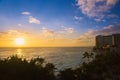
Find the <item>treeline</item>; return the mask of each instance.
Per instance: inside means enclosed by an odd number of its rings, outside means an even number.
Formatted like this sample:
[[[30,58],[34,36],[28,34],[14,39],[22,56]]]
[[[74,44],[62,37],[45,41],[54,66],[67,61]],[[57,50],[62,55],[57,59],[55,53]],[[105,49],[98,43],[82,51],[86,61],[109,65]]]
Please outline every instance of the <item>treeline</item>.
[[[24,59],[17,56],[13,56],[8,58],[2,59],[0,59],[0,80],[120,80],[120,53],[112,52],[105,52],[104,54],[100,54],[94,55],[93,53],[89,53],[85,52],[83,58],[87,58],[89,60],[90,58],[94,58],[93,60],[85,62],[79,67],[75,69],[70,68],[59,71],[59,72],[57,75],[55,71],[57,70],[53,64],[45,62],[45,60],[41,58],[36,58],[29,60]]]

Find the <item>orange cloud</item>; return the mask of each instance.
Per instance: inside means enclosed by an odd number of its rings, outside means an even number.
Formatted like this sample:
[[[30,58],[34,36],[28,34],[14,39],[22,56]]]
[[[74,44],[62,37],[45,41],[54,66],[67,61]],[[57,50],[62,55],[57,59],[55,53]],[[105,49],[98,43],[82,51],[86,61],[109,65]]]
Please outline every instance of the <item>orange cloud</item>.
[[[28,32],[24,32],[16,30],[9,30],[5,32],[0,32],[0,40],[12,40],[16,37],[20,36],[24,36],[22,37],[29,35],[29,33]]]
[[[120,24],[116,25],[109,25],[102,28],[104,29],[98,30],[92,30],[94,29],[89,30],[83,34],[81,35],[80,36],[80,37],[76,39],[78,43],[79,42],[84,43],[84,45],[87,41],[87,44],[95,45],[95,36],[98,35],[108,35],[116,33],[120,33]]]

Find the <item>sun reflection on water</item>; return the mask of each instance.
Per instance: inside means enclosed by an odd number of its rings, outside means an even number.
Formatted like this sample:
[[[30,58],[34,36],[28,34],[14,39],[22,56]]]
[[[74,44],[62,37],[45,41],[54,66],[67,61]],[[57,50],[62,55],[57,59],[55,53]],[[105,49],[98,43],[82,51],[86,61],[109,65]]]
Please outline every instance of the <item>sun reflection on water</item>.
[[[16,55],[20,57],[22,57],[23,56],[22,49],[17,49],[17,51]]]

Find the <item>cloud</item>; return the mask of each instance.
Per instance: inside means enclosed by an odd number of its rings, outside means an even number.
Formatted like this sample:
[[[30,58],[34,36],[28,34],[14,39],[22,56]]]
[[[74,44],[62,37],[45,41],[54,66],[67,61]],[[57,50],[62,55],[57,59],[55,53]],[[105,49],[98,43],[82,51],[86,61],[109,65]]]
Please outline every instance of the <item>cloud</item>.
[[[36,18],[32,16],[29,16],[29,23],[34,24],[40,24],[40,20],[39,20]],[[32,13],[28,12],[23,12],[20,14],[26,15],[30,15]]]
[[[43,27],[42,27],[41,32],[42,30],[42,34],[43,33],[51,35],[54,35],[56,32],[53,30]]]
[[[113,25],[110,25],[103,28],[105,30],[109,30],[113,28]]]
[[[77,40],[82,41],[86,41],[90,40],[94,41],[96,35],[109,35],[117,33],[120,33],[120,24],[116,24],[118,25],[109,25],[102,28],[104,29],[98,30],[91,30],[93,29],[89,30],[79,37]]]
[[[97,22],[100,22],[102,20],[99,18],[93,19]]]
[[[32,13],[28,12],[23,12],[20,14],[26,15],[30,15]]]
[[[66,39],[72,36],[70,35],[74,33],[74,28],[62,26],[61,29],[57,30],[57,31],[53,29],[48,29],[50,28],[43,27],[40,29],[39,36],[45,39],[49,40],[52,39],[50,40],[61,39]]]
[[[108,18],[119,18],[119,16],[115,14],[110,14],[109,13]]]
[[[63,26],[61,30],[57,31],[51,29],[45,28],[47,27],[42,27],[41,30],[42,33],[48,36],[54,36],[52,35],[58,36],[62,35],[60,36],[65,35],[63,36],[74,33],[74,29],[70,27],[68,27],[68,28]]]
[[[69,34],[75,33],[73,32],[75,31],[74,28],[70,27],[61,26],[62,28],[63,29],[59,32],[61,32]]]
[[[65,31],[68,33],[72,34],[74,31],[74,29],[70,27],[69,28],[65,28]]]
[[[29,35],[30,33],[29,32],[25,32],[17,30],[7,30],[9,31],[0,32],[0,40],[12,40],[17,37],[24,37]]]
[[[23,26],[21,25],[23,24],[18,24],[19,27]]]
[[[98,18],[93,19],[97,22],[102,22],[100,21],[104,22],[107,20],[100,18]]]
[[[83,14],[87,15],[89,17],[93,18],[97,18],[97,22],[98,20],[99,19],[103,19],[105,17],[105,13],[110,11],[111,10],[114,5],[115,7],[115,4],[119,1],[117,0],[77,0],[77,4],[81,10]]]
[[[51,41],[55,40],[56,36],[57,38],[57,31],[52,30],[54,29],[45,28],[47,27],[42,27],[38,33],[38,35],[40,39],[41,40],[46,41],[48,41],[51,40],[49,41],[53,40]]]
[[[76,20],[80,20],[79,21],[83,20],[83,17],[74,16],[75,21]]]
[[[29,23],[40,24],[40,21],[37,19],[31,16],[29,18]]]
[[[82,42],[87,42],[93,40],[93,39],[95,35],[94,36],[94,31],[92,30],[88,30],[87,32],[82,35],[81,34],[79,38],[76,39]]]

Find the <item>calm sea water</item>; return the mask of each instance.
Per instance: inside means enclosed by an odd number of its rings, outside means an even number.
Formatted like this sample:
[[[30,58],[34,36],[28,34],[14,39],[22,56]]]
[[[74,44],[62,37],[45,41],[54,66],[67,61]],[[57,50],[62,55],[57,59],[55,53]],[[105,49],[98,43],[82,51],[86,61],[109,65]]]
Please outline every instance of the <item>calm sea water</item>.
[[[45,59],[46,63],[47,62],[53,63],[58,69],[70,68],[68,67],[73,68],[74,68],[78,66],[84,61],[86,60],[82,59],[83,55],[83,53],[87,51],[87,52],[91,52],[92,50],[92,48],[88,47],[90,48],[86,47],[71,47],[67,48],[69,47],[60,48],[56,47],[58,48],[0,48],[0,58],[5,58],[13,55],[17,55],[21,57],[23,57],[29,59],[36,57],[38,57],[38,56]]]

